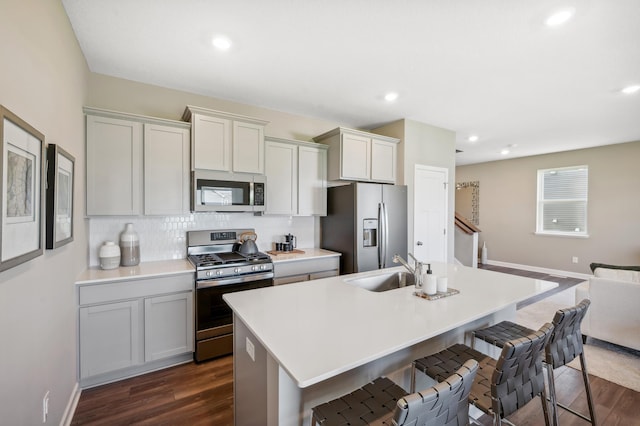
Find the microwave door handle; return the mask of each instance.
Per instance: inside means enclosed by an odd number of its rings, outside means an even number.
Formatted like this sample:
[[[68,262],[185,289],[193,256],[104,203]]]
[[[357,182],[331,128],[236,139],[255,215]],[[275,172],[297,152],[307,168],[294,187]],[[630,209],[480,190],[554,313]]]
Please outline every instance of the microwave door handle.
[[[253,182],[249,182],[249,205],[252,206],[254,205],[254,182],[252,181]]]

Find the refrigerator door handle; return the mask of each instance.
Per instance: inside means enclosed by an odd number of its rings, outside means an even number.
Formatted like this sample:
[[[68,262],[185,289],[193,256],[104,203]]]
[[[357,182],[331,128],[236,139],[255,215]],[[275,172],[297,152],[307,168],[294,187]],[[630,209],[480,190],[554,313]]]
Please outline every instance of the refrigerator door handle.
[[[385,203],[381,203],[381,221],[379,222],[379,226],[381,230],[381,243],[380,241],[381,249],[381,257],[379,261],[381,268],[386,268],[386,263],[388,247],[388,218],[387,211]]]
[[[383,256],[383,248],[384,242],[383,228],[382,226],[384,214],[383,209],[383,204],[379,202],[378,207],[378,243],[377,241],[378,249],[378,269],[381,269],[382,267],[384,257]]]

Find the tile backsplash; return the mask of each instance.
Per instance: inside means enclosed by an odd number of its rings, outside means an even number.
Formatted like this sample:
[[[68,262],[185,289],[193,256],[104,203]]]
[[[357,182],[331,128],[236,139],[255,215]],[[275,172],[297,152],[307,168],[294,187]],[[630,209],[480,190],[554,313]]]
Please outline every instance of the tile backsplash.
[[[258,236],[257,243],[261,251],[272,250],[274,242],[281,242],[284,235],[290,233],[296,235],[298,247],[319,247],[319,219],[314,217],[280,216],[255,216],[250,213],[193,213],[184,215],[160,217],[152,216],[130,217],[93,217],[89,219],[89,266],[99,266],[98,251],[104,241],[113,241],[117,244],[126,223],[132,223],[140,239],[140,257],[142,262],[186,258],[186,232],[192,230],[211,229],[254,228]]]

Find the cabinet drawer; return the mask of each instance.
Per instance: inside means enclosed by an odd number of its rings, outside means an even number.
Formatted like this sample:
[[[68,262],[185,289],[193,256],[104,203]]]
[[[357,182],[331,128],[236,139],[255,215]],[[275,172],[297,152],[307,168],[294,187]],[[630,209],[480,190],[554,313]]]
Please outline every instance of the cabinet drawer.
[[[111,282],[102,284],[81,285],[79,289],[79,302],[80,306],[137,298],[183,291],[191,291],[194,287],[194,274],[185,274],[166,277],[157,277],[126,281]]]
[[[337,276],[339,275],[339,271],[338,269],[334,269],[334,270],[312,273],[309,278],[311,280],[319,279],[324,278]]]
[[[278,278],[274,278],[274,285],[280,285],[293,283],[297,282],[308,281],[309,279],[309,274],[301,274],[299,275],[294,275]]]
[[[309,274],[319,272],[339,269],[339,256],[328,256],[326,257],[314,258],[307,260],[299,260],[288,262],[278,262],[274,263],[274,272],[275,278],[283,277],[292,275]]]

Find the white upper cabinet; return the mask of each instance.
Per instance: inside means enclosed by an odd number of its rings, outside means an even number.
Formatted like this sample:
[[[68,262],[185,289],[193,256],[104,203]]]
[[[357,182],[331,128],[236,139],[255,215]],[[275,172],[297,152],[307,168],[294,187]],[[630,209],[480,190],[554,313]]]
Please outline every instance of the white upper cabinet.
[[[326,146],[307,142],[267,137],[265,145],[265,173],[267,178],[266,207],[265,214],[298,215],[303,216],[326,215]]]
[[[267,139],[265,144],[266,148],[266,160],[265,173],[267,178],[266,193],[266,201],[265,214],[297,215],[297,201],[298,161],[297,156],[298,148],[296,144],[282,143]]]
[[[371,180],[378,182],[389,182],[394,183],[396,182],[397,142],[391,142],[373,137],[371,139]]]
[[[239,115],[192,106],[187,106],[182,118],[192,123],[192,169],[247,173],[264,174],[264,128],[268,122],[263,120]]]
[[[192,117],[192,135],[194,141],[193,158],[193,169],[218,170],[222,170],[227,171],[231,170],[232,128],[232,121],[227,119],[197,114]]]
[[[298,214],[305,216],[317,215],[322,216],[326,216],[327,212],[327,183],[326,175],[327,161],[327,151],[324,146],[318,147],[305,146],[298,146]]]
[[[232,171],[236,172],[240,172],[264,174],[264,125],[249,123],[238,121],[234,121],[233,126],[233,166]]]
[[[153,215],[181,214],[189,212],[190,140],[190,127],[188,123],[90,108],[85,108],[87,127],[87,167],[86,172],[87,186],[86,191],[87,215]]]
[[[86,203],[87,215],[138,215],[142,213],[142,157],[143,123],[110,117],[88,115],[86,121],[87,127],[86,138],[87,172]]]
[[[344,180],[367,181],[389,183],[395,183],[397,176],[397,149],[398,139],[356,130],[339,127],[322,135],[315,137],[314,141],[325,144],[329,146],[328,157],[328,180]]]
[[[365,180],[370,180],[371,172],[371,138],[346,133],[342,135],[341,145],[340,175],[340,179]]]
[[[190,171],[190,134],[189,129],[153,124],[145,124],[144,129],[144,215],[162,215],[183,214],[189,211],[189,205],[190,185],[189,181]]]

